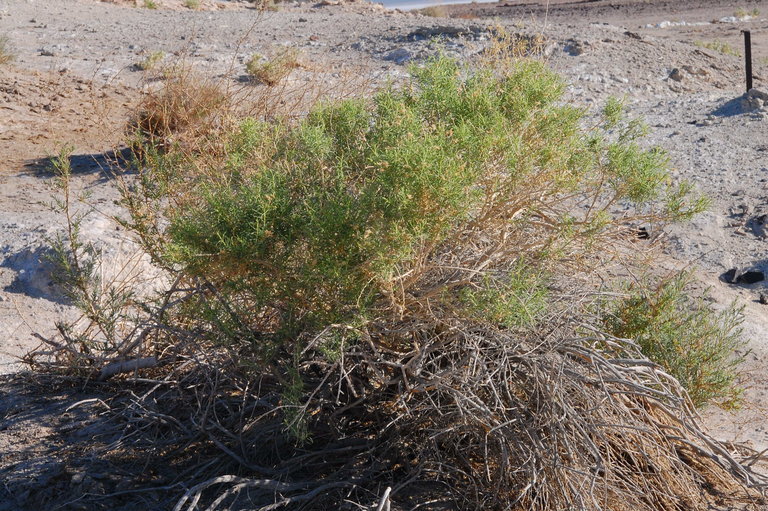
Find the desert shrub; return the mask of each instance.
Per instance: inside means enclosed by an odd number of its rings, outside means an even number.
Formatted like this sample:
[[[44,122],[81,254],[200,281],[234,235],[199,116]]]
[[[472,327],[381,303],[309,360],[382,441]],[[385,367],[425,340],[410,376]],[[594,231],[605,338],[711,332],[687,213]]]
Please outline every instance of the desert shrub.
[[[274,11],[278,10],[278,4],[281,2],[278,0],[248,0],[248,4],[249,3],[253,4],[256,9],[263,11]]]
[[[94,240],[83,234],[83,223],[96,212],[87,202],[88,192],[76,189],[72,183],[72,170],[70,160],[74,147],[65,145],[51,161],[53,202],[49,206],[63,217],[65,229],[48,239],[51,249],[44,258],[52,266],[51,278],[68,302],[80,310],[82,316],[73,321],[62,319],[55,324],[61,336],[61,343],[40,337],[47,349],[29,354],[26,361],[35,367],[57,368],[72,374],[103,378],[116,374],[111,372],[129,356],[143,354],[138,312],[144,305],[138,306],[136,297],[141,296],[151,301],[150,293],[138,293],[139,276],[144,268],[141,264],[142,255],[127,257],[121,261],[114,260],[108,269],[101,257],[103,249],[98,248]],[[152,363],[146,358],[141,361],[145,368]]]
[[[741,55],[739,51],[726,42],[716,39],[712,41],[695,41],[694,45],[705,48],[710,49],[725,55],[737,56]]]
[[[653,287],[632,287],[628,296],[612,304],[605,321],[608,331],[617,336],[635,339],[645,355],[662,366],[681,383],[697,406],[712,402],[718,402],[723,405],[735,405],[742,391],[737,385],[737,366],[743,361],[743,357],[736,354],[739,349],[743,350],[744,344],[741,338],[742,309],[732,305],[718,314],[705,301],[706,295],[695,299],[690,292],[691,276],[686,273],[665,280]]]
[[[246,70],[252,78],[262,83],[270,86],[274,86],[286,77],[294,68],[298,67],[298,51],[292,48],[288,48],[278,53],[269,60],[258,54],[254,54],[246,64]]]
[[[760,9],[756,8],[749,10],[743,7],[738,7],[734,12],[734,16],[738,18],[754,18],[760,15]]]
[[[6,64],[13,61],[15,58],[9,40],[6,36],[0,36],[0,65]]]
[[[201,7],[201,3],[200,0],[185,0],[184,5],[186,7],[190,9],[195,10],[199,9]]]
[[[146,71],[154,69],[163,59],[165,57],[165,53],[162,51],[155,51],[146,56],[145,58],[135,63],[135,68],[142,71]]]
[[[581,277],[608,260],[637,223],[689,218],[704,206],[685,186],[670,186],[663,152],[642,145],[643,125],[626,117],[619,102],[609,101],[597,126],[585,129],[584,112],[563,101],[564,82],[540,61],[509,59],[494,67],[468,68],[443,57],[411,69],[413,81],[384,89],[369,99],[321,103],[300,120],[243,118],[232,131],[218,130],[220,152],[154,153],[125,178],[124,201],[133,215],[122,223],[136,233],[156,262],[177,278],[147,328],[158,337],[200,351],[186,357],[183,348],[157,350],[176,353],[185,369],[199,362],[200,372],[179,369],[168,388],[199,393],[185,399],[199,407],[180,412],[184,442],[203,437],[224,454],[222,463],[204,462],[180,499],[174,509],[239,507],[263,509],[306,504],[313,509],[337,509],[351,502],[370,509],[388,485],[404,507],[432,503],[463,509],[698,509],[711,500],[704,488],[735,495],[740,481],[757,481],[690,422],[691,409],[679,384],[640,353],[634,342],[602,332],[603,323],[585,306],[593,290],[578,288]],[[153,385],[147,399],[156,399],[164,385]]]
[[[419,13],[425,16],[432,17],[436,17],[440,18],[449,17],[449,13],[445,7],[440,5],[434,5],[436,6],[431,6],[423,8],[418,10]]]
[[[564,84],[540,62],[521,62],[503,79],[483,71],[463,79],[458,64],[442,58],[415,72],[416,85],[411,88],[381,92],[370,106],[361,100],[321,106],[295,126],[272,126],[252,120],[244,121],[229,150],[228,171],[196,185],[170,214],[168,255],[193,273],[206,276],[248,302],[249,307],[279,311],[283,324],[298,324],[300,329],[353,320],[388,303],[396,311],[437,305],[447,293],[479,284],[490,271],[506,271],[525,257],[541,265],[584,255],[586,247],[621,227],[608,216],[607,209],[623,198],[644,202],[662,197],[664,184],[664,157],[656,150],[641,150],[631,126],[610,126],[622,132],[615,140],[596,132],[585,136],[580,129],[581,110],[558,103]],[[578,217],[570,203],[586,185],[592,207]],[[669,202],[665,215],[688,215],[700,205]]]

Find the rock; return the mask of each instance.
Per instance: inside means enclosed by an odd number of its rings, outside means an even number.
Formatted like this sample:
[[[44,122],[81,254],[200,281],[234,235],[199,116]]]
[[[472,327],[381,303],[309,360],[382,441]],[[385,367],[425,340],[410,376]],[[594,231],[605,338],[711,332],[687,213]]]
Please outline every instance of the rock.
[[[298,22],[302,22],[303,23],[309,21],[305,18],[301,17],[298,20]]]
[[[586,49],[587,43],[580,41],[572,40],[568,40],[564,48],[564,51],[572,56],[579,56],[585,53]]]
[[[768,93],[754,88],[750,90],[740,98],[740,104],[742,112],[757,111],[762,110],[768,102]]]
[[[763,214],[757,216],[752,219],[751,224],[754,235],[759,238],[768,238],[768,214]]]
[[[722,277],[726,282],[733,284],[753,284],[765,280],[765,276],[764,272],[757,270],[751,270],[743,272],[738,268],[732,268],[723,274]]]
[[[419,40],[432,39],[438,37],[442,37],[453,38],[475,34],[487,31],[485,28],[478,26],[472,26],[468,27],[440,25],[441,26],[426,26],[420,27],[406,35],[406,40]]]
[[[737,277],[737,282],[745,284],[753,284],[765,280],[765,274],[761,271],[754,270],[745,272]]]
[[[756,98],[761,100],[764,102],[768,101],[768,92],[766,92],[756,88],[751,88],[747,93],[747,97],[750,98]]]
[[[404,64],[412,60],[414,56],[412,52],[406,48],[401,47],[388,53],[384,58],[384,60],[396,62],[394,63],[398,64]]]
[[[736,283],[736,279],[740,272],[737,268],[732,268],[727,271],[721,275],[721,277],[725,282],[730,283]]]
[[[682,70],[689,74],[694,76],[705,77],[709,75],[709,73],[706,69],[700,68],[695,68],[689,65],[683,65]]]
[[[762,293],[759,295],[759,299],[758,302],[763,305],[768,305],[768,295]]]
[[[677,68],[672,69],[672,70],[669,75],[669,79],[674,80],[672,81],[680,82],[683,80],[684,76],[681,70]]]

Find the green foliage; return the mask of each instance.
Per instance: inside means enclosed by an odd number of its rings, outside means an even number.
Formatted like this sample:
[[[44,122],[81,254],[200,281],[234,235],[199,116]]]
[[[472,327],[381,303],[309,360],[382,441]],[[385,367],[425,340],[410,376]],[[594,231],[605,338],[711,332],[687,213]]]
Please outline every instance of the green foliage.
[[[310,440],[306,418],[303,412],[302,402],[303,402],[304,385],[301,376],[297,370],[293,369],[289,372],[289,380],[284,387],[282,395],[282,405],[284,408],[284,421],[290,434],[296,443],[300,445]]]
[[[81,234],[81,225],[92,209],[83,206],[88,197],[84,194],[74,195],[71,186],[71,169],[70,158],[73,146],[64,146],[57,157],[52,158],[52,169],[56,177],[54,183],[61,196],[55,200],[51,207],[62,214],[66,222],[66,230],[50,240],[52,251],[48,258],[55,268],[52,278],[60,287],[67,298],[82,312],[84,317],[92,323],[94,333],[77,332],[69,325],[61,323],[57,325],[68,343],[85,358],[112,353],[122,342],[121,334],[118,330],[126,306],[133,298],[132,289],[102,281],[99,251],[92,242],[84,240]]]
[[[464,295],[476,316],[481,303],[493,308],[487,319],[511,325],[525,324],[536,315],[528,312],[501,312],[521,300],[522,276],[487,277],[489,271],[505,272],[523,257],[532,262],[565,257],[597,242],[614,224],[606,209],[618,200],[651,201],[675,194],[679,189],[666,189],[665,156],[657,149],[642,149],[638,142],[644,131],[614,110],[606,124],[613,130],[584,133],[580,127],[582,110],[561,103],[564,83],[541,62],[521,60],[504,73],[465,69],[451,59],[441,58],[413,70],[414,84],[401,89],[389,88],[376,95],[371,104],[357,99],[319,106],[296,125],[246,119],[229,139],[222,168],[195,180],[165,184],[159,172],[152,176],[159,188],[179,190],[191,185],[170,211],[168,256],[173,263],[218,283],[240,303],[258,310],[268,308],[301,331],[350,321],[388,301],[405,308],[409,293],[434,299],[443,291],[493,283],[494,288],[486,292],[467,290]],[[561,195],[579,190],[589,195],[593,208],[579,218],[560,208]],[[447,251],[462,255],[456,266],[471,273],[463,279],[434,276],[441,269],[435,258]],[[470,250],[487,242],[487,236],[508,237],[508,245],[494,245],[495,270]],[[686,215],[700,209],[682,194],[673,214]],[[542,296],[534,289],[522,299],[523,307],[539,311]],[[424,290],[426,276],[437,279],[436,289]]]
[[[156,67],[158,63],[160,63],[165,56],[165,53],[162,51],[155,51],[148,55],[143,59],[135,64],[136,68],[143,71],[147,71],[152,69]]]
[[[489,321],[508,328],[530,328],[534,326],[548,308],[549,293],[547,287],[547,281],[542,276],[535,273],[523,264],[519,265],[500,279],[494,279],[488,276],[476,287],[463,289],[459,296],[463,306],[473,319],[478,319],[482,321]]]
[[[149,9],[154,10],[158,8],[158,7],[157,3],[153,0],[143,0],[143,7]]]
[[[627,118],[619,101],[609,102],[599,126],[583,129],[583,110],[563,102],[564,82],[541,61],[514,58],[495,66],[465,67],[450,59],[439,57],[411,70],[411,82],[385,88],[371,98],[319,104],[298,121],[245,119],[209,152],[179,151],[181,144],[165,144],[162,151],[147,150],[123,201],[133,216],[123,224],[137,234],[157,263],[198,283],[200,292],[184,301],[180,321],[221,345],[248,350],[242,365],[283,383],[284,421],[296,440],[308,440],[304,388],[305,356],[336,366],[353,344],[371,338],[370,331],[404,332],[394,325],[406,322],[431,327],[455,320],[530,334],[551,311],[548,276],[552,270],[600,264],[600,250],[613,244],[632,216],[613,217],[616,205],[640,204],[642,222],[665,221],[688,217],[703,207],[686,186],[669,186],[664,153],[641,143],[646,130],[641,122]],[[176,108],[152,108],[161,112],[138,133],[173,132],[155,126],[176,125]],[[403,353],[414,348],[414,335],[393,333],[377,340]]]
[[[734,12],[734,16],[738,18],[754,18],[760,15],[760,9],[756,8],[749,10],[743,7],[738,7]]]
[[[199,9],[201,5],[200,0],[185,0],[184,2],[184,6],[190,9],[195,10]]]
[[[691,277],[687,274],[682,274],[670,279],[663,281],[656,287],[631,289],[628,296],[611,304],[605,317],[605,325],[609,332],[618,337],[635,339],[638,343],[644,354],[678,379],[697,406],[712,402],[731,407],[737,403],[742,390],[736,384],[738,376],[736,367],[744,358],[736,354],[736,350],[744,348],[744,343],[741,339],[742,308],[732,305],[721,312],[716,312],[706,303],[706,295],[699,298],[692,297],[690,291]]]
[[[716,39],[713,41],[695,41],[694,45],[705,48],[710,49],[725,55],[737,56],[741,55],[739,51],[733,48],[729,43]]]

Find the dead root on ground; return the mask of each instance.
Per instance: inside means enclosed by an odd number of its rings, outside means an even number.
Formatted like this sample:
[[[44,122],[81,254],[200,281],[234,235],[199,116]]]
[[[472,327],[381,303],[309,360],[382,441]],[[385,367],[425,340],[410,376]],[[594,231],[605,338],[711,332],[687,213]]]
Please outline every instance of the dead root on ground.
[[[236,360],[244,360],[250,347],[212,348],[191,347],[160,359],[166,367],[154,370],[157,376],[121,383],[109,420],[120,425],[121,435],[103,449],[103,456],[118,457],[126,453],[155,452],[151,465],[184,467],[172,475],[147,485],[147,493],[165,487],[163,500],[176,511],[240,509],[454,509],[554,509],[669,510],[761,508],[768,479],[701,430],[684,391],[675,380],[641,355],[635,344],[562,319],[534,336],[437,318],[431,323],[401,321],[398,325],[359,331],[331,357],[319,347],[341,327],[331,326],[307,344],[299,367],[302,384],[294,401],[286,398],[285,383],[273,374],[249,375]],[[90,496],[96,506],[109,502],[109,494]],[[139,498],[142,488],[131,488],[130,498]]]

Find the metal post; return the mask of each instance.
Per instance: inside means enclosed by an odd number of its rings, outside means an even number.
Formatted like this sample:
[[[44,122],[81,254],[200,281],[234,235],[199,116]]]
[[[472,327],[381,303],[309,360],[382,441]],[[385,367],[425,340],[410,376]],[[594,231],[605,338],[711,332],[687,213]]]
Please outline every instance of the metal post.
[[[752,61],[751,48],[751,34],[749,30],[744,30],[745,57],[746,79],[746,87],[748,93],[753,87]]]

